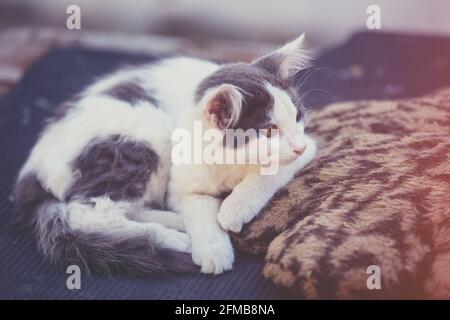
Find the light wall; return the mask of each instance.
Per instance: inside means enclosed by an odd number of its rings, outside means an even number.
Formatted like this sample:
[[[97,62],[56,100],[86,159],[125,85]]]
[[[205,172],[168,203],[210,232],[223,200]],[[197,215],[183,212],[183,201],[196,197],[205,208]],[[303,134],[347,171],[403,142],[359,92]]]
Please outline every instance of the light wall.
[[[0,0],[0,6],[13,4],[31,10],[38,24],[64,27],[65,19],[65,8],[70,4],[78,4],[82,10],[82,26],[86,29],[99,29],[135,32],[161,31],[161,23],[178,19],[191,22],[212,33],[225,29],[227,34],[241,39],[264,40],[275,40],[292,37],[301,32],[306,31],[313,43],[321,47],[335,44],[343,40],[356,30],[366,29],[366,8],[371,4],[380,5],[382,30],[390,30],[419,33],[450,34],[450,0],[379,0],[375,1],[365,0],[280,0],[140,0],[14,0]]]

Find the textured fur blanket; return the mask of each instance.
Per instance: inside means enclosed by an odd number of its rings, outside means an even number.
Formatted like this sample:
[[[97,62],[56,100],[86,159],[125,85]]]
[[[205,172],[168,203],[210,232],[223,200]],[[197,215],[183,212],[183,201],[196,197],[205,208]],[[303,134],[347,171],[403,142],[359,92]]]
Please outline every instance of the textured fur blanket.
[[[240,249],[253,254],[265,254],[264,275],[280,285],[288,287],[300,297],[317,298],[414,298],[419,297],[450,298],[450,89],[420,98],[391,101],[367,101],[335,104],[310,113],[308,128],[320,143],[320,150],[316,159],[285,188],[279,192],[258,217],[244,228],[240,234],[233,235],[235,242]],[[367,283],[369,276],[367,268],[371,265],[380,266],[381,290],[368,290]]]

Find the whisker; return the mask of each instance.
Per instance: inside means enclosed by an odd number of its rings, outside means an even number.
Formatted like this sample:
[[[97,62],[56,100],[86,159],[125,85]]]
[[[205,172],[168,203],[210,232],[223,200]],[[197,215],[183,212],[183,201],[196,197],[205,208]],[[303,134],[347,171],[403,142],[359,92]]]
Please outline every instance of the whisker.
[[[300,78],[297,82],[295,86],[296,91],[299,92],[299,91],[304,84],[312,75],[318,71],[320,71],[319,68],[320,67],[310,67]]]
[[[302,100],[303,101],[306,96],[311,93],[317,91],[325,93],[332,99],[332,102],[337,102],[337,99],[332,93],[325,89],[318,88],[314,88],[307,91],[307,92],[301,95],[300,100]]]
[[[313,66],[315,67],[310,67],[305,73],[297,82],[295,87],[298,93],[300,91],[302,86],[305,84],[308,79],[316,73],[320,71],[330,70],[333,71],[337,71],[337,69],[332,67],[321,67]]]

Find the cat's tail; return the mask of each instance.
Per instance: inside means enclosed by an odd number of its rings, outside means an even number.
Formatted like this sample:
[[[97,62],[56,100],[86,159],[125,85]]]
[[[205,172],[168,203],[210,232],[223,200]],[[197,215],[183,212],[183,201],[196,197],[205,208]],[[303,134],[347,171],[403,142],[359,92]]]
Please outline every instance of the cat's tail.
[[[50,262],[65,266],[77,264],[82,270],[109,274],[124,273],[135,276],[143,276],[157,272],[175,271],[180,272],[198,272],[198,268],[193,262],[189,252],[190,242],[187,234],[168,228],[156,223],[145,223],[129,220],[120,215],[123,208],[114,208],[114,202],[96,204],[76,202],[65,203],[58,200],[43,188],[36,176],[30,174],[21,178],[16,185],[14,193],[17,215],[17,225],[31,227],[36,237],[39,248]]]

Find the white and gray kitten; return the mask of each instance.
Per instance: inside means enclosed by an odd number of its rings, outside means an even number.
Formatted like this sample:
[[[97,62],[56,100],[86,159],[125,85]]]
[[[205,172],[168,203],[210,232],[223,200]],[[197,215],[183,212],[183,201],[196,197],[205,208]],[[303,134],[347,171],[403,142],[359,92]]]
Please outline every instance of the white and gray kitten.
[[[237,232],[261,210],[277,190],[289,182],[296,172],[312,160],[316,151],[315,142],[304,133],[304,111],[291,80],[293,75],[304,67],[305,58],[301,50],[302,36],[276,51],[253,62],[220,65],[207,61],[183,57],[166,59],[136,67],[124,69],[100,79],[77,97],[62,105],[46,126],[19,175],[14,196],[20,221],[33,227],[39,247],[50,261],[57,263],[78,263],[94,271],[142,274],[165,270],[192,271],[194,263],[205,273],[219,274],[233,267],[234,253],[227,230]],[[279,152],[269,155],[281,165],[276,175],[260,175],[259,164],[173,164],[171,160],[171,134],[175,129],[182,128],[192,131],[194,121],[201,121],[203,128],[230,129],[278,129]],[[246,147],[221,144],[221,148],[237,153]],[[270,141],[273,137],[269,134],[256,136],[255,140]],[[230,193],[223,201],[220,196]]]

